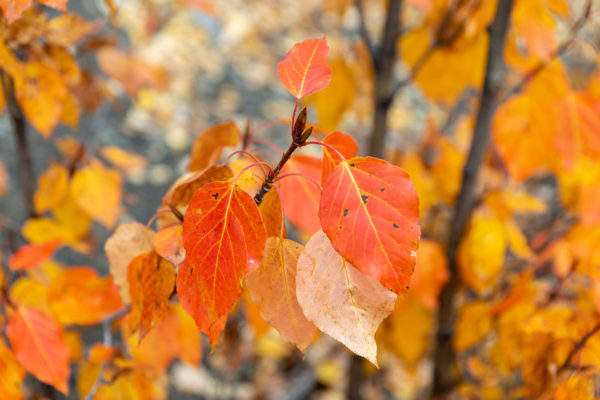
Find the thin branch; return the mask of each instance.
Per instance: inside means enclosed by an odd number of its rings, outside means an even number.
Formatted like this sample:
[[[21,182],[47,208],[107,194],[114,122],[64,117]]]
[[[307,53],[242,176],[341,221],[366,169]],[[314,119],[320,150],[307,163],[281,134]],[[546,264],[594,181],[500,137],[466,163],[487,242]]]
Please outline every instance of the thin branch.
[[[254,197],[254,200],[257,205],[260,205],[266,194],[271,188],[275,180],[281,171],[283,167],[289,160],[294,152],[305,144],[312,131],[312,127],[305,130],[307,114],[306,108],[303,108],[296,119],[292,118],[292,141],[288,149],[282,156],[276,167],[269,172],[259,190]],[[297,101],[293,114],[293,118],[295,116],[298,103]]]
[[[541,61],[529,71],[525,73],[520,82],[507,90],[504,98],[510,97],[521,91],[523,87],[539,74],[542,70],[554,60],[563,55],[571,46],[575,41],[579,33],[591,15],[592,0],[588,0],[581,15],[570,28],[569,38],[558,46],[548,57]]]
[[[15,97],[14,87],[14,83],[11,77],[4,71],[0,69],[0,78],[11,118],[15,138],[17,147],[17,152],[19,167],[19,175],[24,203],[28,217],[35,217],[36,215],[33,199],[34,193],[35,177],[33,172],[31,154],[26,129],[26,121],[21,109]]]
[[[103,319],[101,323],[103,335],[103,345],[108,347],[112,346],[112,338],[111,325],[113,321],[127,314],[130,310],[130,306],[127,306]],[[101,386],[101,385],[107,383],[104,379],[104,374],[106,369],[107,363],[103,362],[100,367],[97,377],[91,389],[84,398],[84,400],[92,400],[97,393]]]
[[[563,371],[567,369],[571,364],[572,360],[576,355],[585,345],[588,340],[593,336],[600,331],[600,323],[598,323],[577,342],[575,344],[567,356],[563,364],[558,368],[557,373],[558,374]]]
[[[380,70],[378,52],[368,31],[366,24],[366,18],[362,3],[362,0],[355,0],[355,6],[357,10],[359,18],[359,31],[365,45],[370,56],[373,67],[376,72]]]
[[[478,173],[490,141],[490,129],[492,117],[498,101],[498,96],[504,75],[504,66],[503,57],[507,32],[514,0],[503,0],[498,3],[494,20],[490,28],[490,37],[484,83],[480,98],[480,104],[476,120],[474,132],[467,160],[463,172],[463,177],[450,232],[447,254],[450,268],[450,277],[441,294],[439,302],[438,325],[434,363],[434,376],[433,389],[434,395],[440,395],[449,391],[457,382],[457,376],[455,364],[455,356],[452,346],[453,326],[455,318],[454,301],[454,295],[458,280],[458,270],[456,262],[456,255],[459,243],[470,215],[475,199],[475,189]]]

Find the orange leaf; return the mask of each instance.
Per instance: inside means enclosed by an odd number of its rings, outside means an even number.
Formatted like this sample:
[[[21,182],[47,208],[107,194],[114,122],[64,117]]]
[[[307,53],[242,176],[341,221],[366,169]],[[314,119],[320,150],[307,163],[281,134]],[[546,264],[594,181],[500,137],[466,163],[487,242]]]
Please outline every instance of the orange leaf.
[[[116,146],[109,146],[101,148],[100,152],[101,155],[114,166],[127,173],[132,174],[144,169],[148,164],[148,160],[140,155],[126,151]]]
[[[286,89],[298,99],[316,92],[323,89],[328,86],[331,80],[331,69],[327,64],[327,58],[329,54],[329,47],[325,38],[321,39],[308,39],[302,42],[295,44],[285,57],[278,65],[277,72],[280,80]]]
[[[12,256],[9,261],[9,267],[13,270],[23,270],[35,268],[51,257],[54,252],[61,244],[61,240],[57,239],[53,239],[38,245],[26,245],[22,247],[14,254]]]
[[[122,191],[122,182],[121,177],[117,171],[105,167],[97,160],[93,160],[88,166],[75,172],[71,184],[71,192],[77,203],[88,215],[108,228],[112,228],[116,222],[120,211]]]
[[[22,400],[24,397],[21,389],[21,385],[25,376],[25,371],[16,359],[15,354],[5,345],[4,340],[0,340],[0,392],[5,400]]]
[[[384,287],[376,280],[363,274],[351,265],[338,254],[323,231],[319,231],[311,237],[299,259],[296,280],[298,301],[306,317],[321,330],[347,346],[350,350],[377,365],[377,349],[374,336],[379,324],[393,311],[396,295]]]
[[[10,24],[14,22],[19,19],[22,13],[26,10],[33,4],[33,0],[0,0],[0,7],[2,10],[4,15],[7,19]],[[58,9],[62,11],[66,11],[67,4],[69,0],[35,0],[38,2],[45,5]]]
[[[233,177],[232,171],[228,166],[220,165],[213,165],[201,171],[195,172],[188,175],[183,179],[177,181],[169,191],[163,200],[163,203],[169,204],[175,207],[182,206],[187,206],[194,192],[206,184],[215,181],[225,181]]]
[[[238,144],[241,135],[237,127],[234,122],[229,121],[220,124],[214,125],[197,136],[192,144],[190,164],[187,168],[191,171],[196,171],[203,170],[213,163],[218,160],[224,147],[234,147]]]
[[[421,240],[417,254],[417,260],[414,274],[411,281],[411,293],[415,296],[420,299],[422,303],[432,310],[436,309],[438,305],[438,297],[443,287],[449,278],[448,264],[442,247],[437,243],[431,240]]]
[[[277,330],[285,340],[295,343],[301,351],[305,350],[313,340],[316,332],[315,326],[304,316],[296,297],[296,273],[298,258],[303,250],[303,246],[293,241],[276,237],[268,237],[266,244],[264,257],[258,269],[249,273],[245,278],[246,287],[253,302],[259,307],[261,316]]]
[[[100,278],[94,269],[87,267],[73,267],[66,270],[53,281],[49,288],[48,299],[50,306],[58,321],[63,325],[76,324],[86,325],[99,323],[104,318],[121,308],[122,304],[117,288],[110,277]]]
[[[354,139],[350,135],[337,131],[329,134],[323,139],[323,143],[327,144],[339,151],[344,158],[351,158],[356,156],[358,151],[358,145]],[[342,160],[337,153],[336,153],[324,146],[323,145],[322,176],[321,181],[323,185],[333,170]]]
[[[574,375],[559,385],[556,389],[551,400],[590,400],[594,399],[594,388],[589,379],[583,376]]]
[[[266,229],[267,237],[285,237],[286,230],[285,228],[284,219],[280,197],[276,189],[272,189],[264,196],[263,200],[259,206],[259,211]]]
[[[294,156],[287,162],[282,170],[281,176],[288,174],[300,174],[303,176],[293,175],[283,178],[278,182],[279,190],[283,203],[285,216],[299,229],[304,232],[311,234],[318,230],[321,227],[318,219],[318,212],[320,193],[320,189],[315,183],[320,182],[321,168],[321,160],[317,157],[305,155]]]
[[[407,173],[403,170],[382,160],[370,157],[356,157],[340,163],[326,180],[321,197],[319,215],[323,229],[331,241],[334,248],[360,271],[378,280],[386,287],[397,293],[404,293],[408,288],[416,260],[416,251],[420,235],[420,229],[418,224],[419,204],[417,194]]]
[[[160,230],[155,234],[152,242],[154,250],[161,256],[176,266],[180,265],[185,259],[185,248],[183,247],[182,232],[182,225],[178,224],[172,226],[166,227]]]
[[[62,329],[56,322],[36,309],[25,307],[17,309],[12,315],[6,329],[6,333],[11,343],[14,352],[20,364],[38,379],[55,387],[64,394],[68,394],[69,362],[69,350],[63,339]]]
[[[165,87],[167,83],[167,78],[166,71],[162,68],[151,65],[134,56],[112,47],[103,47],[97,53],[98,64],[103,71],[121,84],[129,95],[135,96],[140,89],[144,87],[154,87],[161,89]]]
[[[209,325],[226,316],[242,293],[241,279],[247,272],[256,268],[262,259],[266,238],[266,232],[257,206],[252,198],[232,182],[213,182],[204,186],[194,194],[184,218],[183,229],[183,240],[186,251],[186,262],[179,266],[177,281],[177,292],[184,307],[194,318],[199,327],[204,328],[194,310],[198,299],[209,311]]]
[[[58,16],[50,20],[47,25],[47,31],[45,38],[48,42],[61,47],[68,47],[74,44],[90,33],[100,28],[103,24],[101,21],[91,22],[75,14],[66,13]]]
[[[140,340],[157,324],[164,319],[169,308],[169,298],[174,289],[175,281],[175,270],[172,264],[161,257],[155,251],[139,255],[130,262],[128,269],[128,278],[131,301],[131,313],[129,317],[129,324],[131,331],[139,331]]]
[[[127,279],[128,267],[131,261],[138,255],[152,250],[153,237],[155,233],[152,230],[141,224],[136,222],[132,222],[119,225],[111,237],[106,242],[104,248],[109,264],[110,272],[114,279],[115,283],[119,288],[121,297],[124,303],[130,303],[129,286]]]

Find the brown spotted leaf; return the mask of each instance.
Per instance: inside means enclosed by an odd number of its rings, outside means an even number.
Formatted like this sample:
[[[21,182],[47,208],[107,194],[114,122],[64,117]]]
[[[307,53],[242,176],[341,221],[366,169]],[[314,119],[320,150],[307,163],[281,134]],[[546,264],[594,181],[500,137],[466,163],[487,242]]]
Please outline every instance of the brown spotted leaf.
[[[407,173],[402,169],[383,160],[370,157],[356,157],[344,161],[337,165],[325,182],[320,202],[319,215],[323,231],[327,234],[334,248],[346,259],[362,272],[378,280],[386,287],[397,293],[405,293],[410,282],[416,260],[416,252],[420,235],[419,219],[419,200],[415,189]]]
[[[175,270],[173,265],[155,252],[152,251],[138,256],[131,261],[128,268],[128,278],[131,301],[131,313],[129,318],[130,330],[140,332],[140,341],[153,327],[164,319],[169,309],[169,298],[174,289],[175,281]]]

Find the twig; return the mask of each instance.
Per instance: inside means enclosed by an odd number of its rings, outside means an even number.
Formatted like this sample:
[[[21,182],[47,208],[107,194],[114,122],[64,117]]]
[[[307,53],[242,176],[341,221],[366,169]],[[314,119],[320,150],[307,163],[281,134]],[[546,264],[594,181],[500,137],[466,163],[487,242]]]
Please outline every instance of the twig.
[[[434,363],[434,374],[433,391],[434,395],[441,395],[450,390],[457,383],[457,376],[455,368],[455,355],[452,347],[453,325],[455,317],[454,302],[454,295],[458,280],[458,271],[456,261],[456,256],[458,245],[470,215],[475,199],[475,187],[478,173],[490,140],[490,130],[491,120],[498,101],[497,96],[500,90],[504,73],[503,57],[506,37],[513,5],[513,0],[503,0],[498,3],[494,20],[490,28],[490,41],[484,83],[480,98],[480,104],[476,120],[474,132],[467,160],[463,172],[463,177],[450,232],[447,254],[450,268],[450,277],[441,294],[439,302],[438,325]]]
[[[557,375],[566,369],[570,366],[572,360],[575,356],[585,345],[588,340],[595,334],[600,331],[600,322],[589,331],[576,343],[567,356],[563,364],[557,369]]]
[[[271,188],[275,180],[285,164],[290,159],[292,155],[298,148],[303,146],[312,132],[312,128],[305,130],[307,114],[306,108],[303,108],[296,120],[292,122],[292,141],[288,149],[282,156],[276,167],[268,174],[259,190],[255,195],[254,200],[257,205],[260,205],[266,194]],[[294,109],[294,114],[295,116],[296,109]]]
[[[27,137],[25,118],[20,107],[17,102],[14,91],[14,83],[11,77],[4,71],[0,69],[0,75],[2,86],[6,99],[13,127],[13,131],[16,141],[19,166],[19,175],[24,203],[28,217],[35,217],[36,215],[33,199],[34,193],[35,178],[33,172],[30,148]]]
[[[592,0],[588,0],[584,8],[584,11],[571,27],[569,37],[566,41],[560,44],[548,57],[541,61],[529,71],[525,73],[519,83],[508,89],[503,97],[505,99],[514,95],[522,90],[524,86],[534,78],[551,62],[562,55],[575,41],[579,33],[591,15]]]
[[[364,42],[370,57],[374,69],[377,73],[380,67],[379,62],[378,52],[376,48],[368,31],[366,24],[366,18],[362,4],[362,0],[355,0],[355,6],[357,10],[359,17],[359,31],[362,38]]]
[[[103,345],[108,347],[112,346],[112,338],[111,325],[113,321],[121,317],[126,314],[130,311],[130,306],[127,306],[103,319],[101,323],[103,335]],[[97,377],[92,387],[88,393],[84,398],[84,400],[92,400],[97,393],[100,388],[102,384],[106,383],[104,379],[104,375],[106,368],[107,363],[103,362],[100,367]]]

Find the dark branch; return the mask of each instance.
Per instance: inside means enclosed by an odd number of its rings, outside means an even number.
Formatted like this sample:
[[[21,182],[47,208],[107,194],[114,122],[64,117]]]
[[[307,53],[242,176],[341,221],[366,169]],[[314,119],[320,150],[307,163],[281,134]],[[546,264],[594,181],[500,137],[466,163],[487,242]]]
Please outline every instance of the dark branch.
[[[359,31],[362,38],[364,42],[370,57],[374,70],[377,72],[379,69],[378,52],[376,48],[368,31],[366,24],[366,18],[363,7],[362,0],[355,0],[355,6],[357,10],[359,17]]]
[[[35,177],[33,172],[31,154],[26,129],[26,122],[24,116],[15,96],[13,80],[6,72],[0,69],[0,77],[13,127],[13,131],[16,142],[19,167],[19,177],[26,210],[28,217],[35,217],[36,215],[33,198],[34,194]]]
[[[457,201],[451,228],[447,252],[450,268],[450,278],[440,295],[438,321],[438,330],[434,363],[434,378],[433,387],[434,395],[440,395],[449,391],[457,382],[458,378],[455,367],[455,356],[452,346],[453,325],[455,317],[454,308],[454,295],[458,280],[458,274],[456,262],[456,252],[474,203],[477,176],[490,140],[490,128],[492,117],[496,107],[498,94],[501,87],[504,74],[504,68],[503,57],[506,37],[513,5],[513,0],[499,1],[493,23],[490,28],[490,37],[484,83],[480,98],[480,103],[476,120],[474,132],[468,156],[463,172],[463,177]]]
[[[595,326],[588,332],[576,343],[567,356],[563,364],[558,368],[557,373],[558,374],[567,369],[571,364],[572,360],[576,355],[585,345],[588,340],[598,332],[600,331],[600,323]]]

